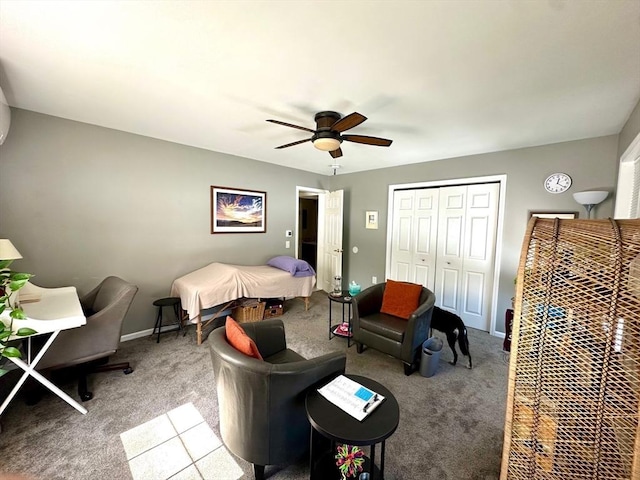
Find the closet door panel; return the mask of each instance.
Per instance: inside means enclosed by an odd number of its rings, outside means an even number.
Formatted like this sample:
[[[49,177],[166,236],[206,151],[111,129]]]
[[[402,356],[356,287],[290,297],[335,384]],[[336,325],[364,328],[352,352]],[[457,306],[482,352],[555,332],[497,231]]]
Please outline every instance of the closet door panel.
[[[438,194],[437,189],[425,189],[421,190],[400,190],[394,192],[394,210],[392,242],[391,278],[400,281],[408,281],[421,284],[433,290],[435,282],[435,274]]]
[[[436,304],[459,315],[461,311],[460,296],[463,260],[463,251],[465,227],[466,186],[440,187],[439,198],[440,206],[438,216],[437,252],[436,267]]]
[[[458,311],[459,298],[458,291],[460,282],[459,279],[459,271],[456,269],[441,268],[440,271],[440,275],[441,281],[439,290],[436,294],[438,306],[453,311]]]
[[[467,326],[483,330],[489,330],[491,315],[490,309],[494,272],[494,257],[497,222],[497,216],[499,189],[499,184],[478,184],[467,186],[467,202],[465,214],[465,229],[466,233],[463,250],[464,305],[461,305],[461,315]]]
[[[412,191],[396,191],[394,194],[394,200],[392,252],[392,266],[391,277],[396,280],[401,281],[410,281],[410,276],[413,269],[413,237],[414,195]]]
[[[486,279],[484,273],[480,272],[470,272],[466,271],[464,277],[464,293],[463,297],[464,303],[462,310],[464,316],[470,315],[481,316],[486,312],[486,307],[484,304],[484,297],[483,293],[486,287]]]

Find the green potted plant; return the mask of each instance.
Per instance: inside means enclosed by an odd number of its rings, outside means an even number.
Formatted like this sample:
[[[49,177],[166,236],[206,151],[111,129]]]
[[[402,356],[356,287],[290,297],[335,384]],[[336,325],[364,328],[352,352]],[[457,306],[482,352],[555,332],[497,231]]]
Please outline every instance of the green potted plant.
[[[14,321],[27,318],[19,305],[15,297],[16,292],[22,288],[33,275],[26,273],[13,272],[9,267],[13,260],[0,260],[0,357],[21,357],[20,350],[13,345],[15,337],[24,337],[38,333],[30,328],[19,328],[14,331]],[[0,363],[0,377],[7,372]],[[8,316],[3,313],[8,310]]]

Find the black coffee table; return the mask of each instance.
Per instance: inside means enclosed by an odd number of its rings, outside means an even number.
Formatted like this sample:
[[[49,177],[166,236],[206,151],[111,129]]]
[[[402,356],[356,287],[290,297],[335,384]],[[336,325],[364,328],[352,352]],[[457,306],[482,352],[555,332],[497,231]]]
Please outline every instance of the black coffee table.
[[[379,383],[366,377],[355,375],[345,375],[345,376],[385,397],[384,401],[369,415],[363,421],[359,421],[326,399],[314,388],[307,393],[306,400],[306,407],[307,415],[312,426],[310,444],[310,480],[329,480],[341,478],[335,459],[336,443],[359,446],[370,446],[370,456],[365,458],[364,471],[370,472],[372,480],[375,478],[384,479],[385,441],[396,431],[399,421],[399,406],[393,394],[385,387]],[[375,448],[378,443],[382,443],[379,468],[375,466]],[[319,433],[325,440],[318,437]]]

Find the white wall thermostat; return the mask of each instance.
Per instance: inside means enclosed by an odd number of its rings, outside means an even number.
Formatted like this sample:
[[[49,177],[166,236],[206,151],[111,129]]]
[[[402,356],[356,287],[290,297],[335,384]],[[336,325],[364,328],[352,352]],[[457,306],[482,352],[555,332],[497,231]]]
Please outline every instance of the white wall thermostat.
[[[550,175],[545,179],[544,183],[544,187],[547,192],[555,194],[562,193],[568,190],[572,183],[572,179],[568,174],[559,172]]]

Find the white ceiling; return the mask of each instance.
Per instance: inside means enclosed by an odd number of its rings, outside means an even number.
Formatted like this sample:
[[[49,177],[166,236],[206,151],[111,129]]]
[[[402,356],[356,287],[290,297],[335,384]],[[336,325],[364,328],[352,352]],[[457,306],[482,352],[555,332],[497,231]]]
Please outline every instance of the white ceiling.
[[[343,142],[338,174],[619,133],[640,96],[640,0],[306,1],[30,1],[0,0],[0,84],[11,106],[152,137],[328,175],[333,158],[307,143],[278,151],[273,147],[309,137],[307,132],[265,122],[268,117],[314,129],[313,115],[318,111],[359,112],[370,119],[345,133],[379,136],[395,140],[389,148]]]

